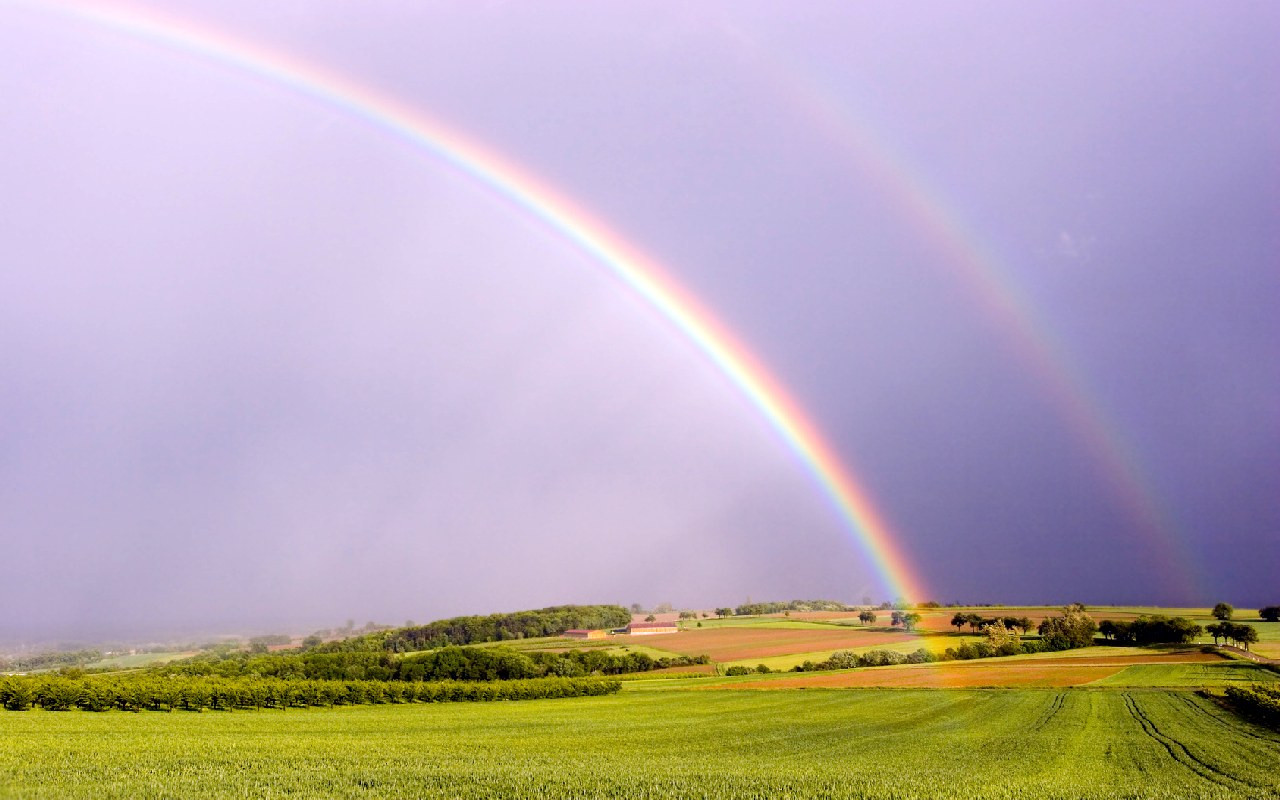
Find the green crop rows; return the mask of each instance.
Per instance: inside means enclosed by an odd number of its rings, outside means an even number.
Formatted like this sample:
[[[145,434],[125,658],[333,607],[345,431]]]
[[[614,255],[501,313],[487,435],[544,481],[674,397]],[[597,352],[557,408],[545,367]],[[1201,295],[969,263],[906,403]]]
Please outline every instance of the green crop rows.
[[[385,706],[303,710],[176,713],[0,712],[0,797],[240,797],[244,796],[589,797],[1104,798],[1270,798],[1280,796],[1280,734],[1252,725],[1193,693],[1156,691],[964,691],[822,690],[755,692],[667,690],[598,697],[507,703]]]

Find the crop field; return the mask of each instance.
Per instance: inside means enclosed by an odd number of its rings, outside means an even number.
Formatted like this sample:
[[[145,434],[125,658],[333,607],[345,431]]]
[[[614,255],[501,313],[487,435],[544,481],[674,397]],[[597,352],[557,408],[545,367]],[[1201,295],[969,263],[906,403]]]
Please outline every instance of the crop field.
[[[615,637],[616,642],[650,647],[683,655],[707,654],[716,662],[732,662],[795,654],[911,643],[913,650],[921,646],[920,638],[901,632],[846,629],[829,626],[806,628],[788,628],[775,625],[692,629],[673,634]]]
[[[1149,664],[1133,665],[1108,678],[1098,681],[1098,685],[1111,686],[1146,686],[1155,687],[1247,685],[1280,681],[1280,675],[1243,662],[1234,661],[1217,663]]]
[[[749,798],[819,796],[842,798],[966,797],[981,798],[1273,798],[1280,794],[1280,735],[1254,726],[1189,692],[1103,690],[674,692],[628,691],[612,697],[446,706],[382,706],[311,710],[191,714],[52,712],[0,712],[0,795],[22,797],[229,797],[283,795],[334,797],[670,797]]]
[[[1056,653],[1003,658],[866,668],[835,672],[780,675],[722,683],[740,689],[829,688],[968,688],[991,687],[1067,687],[1090,685],[1137,687],[1175,687],[1190,688],[1247,684],[1280,680],[1280,676],[1255,664],[1225,659],[1215,654],[1192,651],[1175,652],[1145,651],[1138,648],[1124,648],[1125,654],[1110,654],[1113,648],[1097,647],[1068,654]]]
[[[990,687],[1069,687],[1085,685],[1114,675],[1127,668],[1123,665],[1107,664],[1040,662],[1024,662],[1017,664],[1002,664],[978,661],[865,668],[840,672],[805,675],[788,675],[784,677],[733,683],[735,689],[881,688],[967,688]]]

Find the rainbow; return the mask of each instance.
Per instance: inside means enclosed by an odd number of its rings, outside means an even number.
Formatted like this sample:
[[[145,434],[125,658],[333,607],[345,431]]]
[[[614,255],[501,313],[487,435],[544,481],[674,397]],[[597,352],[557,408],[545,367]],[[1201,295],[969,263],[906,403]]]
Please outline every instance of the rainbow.
[[[773,82],[776,96],[794,106],[799,115],[841,149],[861,178],[869,179],[885,199],[926,238],[941,257],[938,265],[950,271],[974,304],[1005,334],[1005,340],[1081,443],[1122,506],[1132,526],[1143,537],[1154,567],[1178,582],[1185,597],[1202,597],[1191,557],[1176,524],[1153,489],[1130,442],[1097,399],[1098,395],[1050,323],[1035,312],[1035,306],[991,249],[985,245],[938,188],[930,184],[890,142],[856,114],[838,92],[824,88],[814,79],[775,54],[760,52],[764,76]]]
[[[702,352],[753,405],[807,469],[876,570],[887,591],[896,596],[921,601],[928,595],[917,572],[899,549],[897,537],[864,488],[781,384],[707,309],[666,274],[660,265],[543,181],[494,152],[398,100],[316,65],[201,23],[113,3],[34,2],[18,0],[25,6],[208,60],[292,90],[348,114],[385,133],[402,140],[495,191],[501,197],[558,233],[609,271],[659,313]]]

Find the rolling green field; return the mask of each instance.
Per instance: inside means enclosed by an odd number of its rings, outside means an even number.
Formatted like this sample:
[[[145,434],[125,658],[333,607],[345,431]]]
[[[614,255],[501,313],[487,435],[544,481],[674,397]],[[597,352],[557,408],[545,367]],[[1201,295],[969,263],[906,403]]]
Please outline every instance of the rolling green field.
[[[1280,732],[1256,726],[1196,690],[1206,688],[1220,696],[1226,687],[1277,682],[1280,673],[1250,661],[1217,657],[1194,646],[1102,646],[965,661],[808,672],[671,678],[655,672],[629,675],[617,696],[512,702],[382,705],[205,713],[0,711],[0,797],[443,797],[968,798],[1280,798]],[[720,669],[735,663],[783,668],[830,654],[812,647],[820,641],[847,651],[938,649],[981,638],[946,627],[947,618],[930,619],[916,632],[774,616],[707,620],[678,637],[615,637],[584,642],[548,636],[500,643],[524,651],[580,648],[668,656],[700,649],[723,653]],[[1269,644],[1280,626],[1257,625]]]
[[[892,691],[628,691],[612,697],[508,703],[357,707],[322,710],[188,714],[52,712],[0,713],[0,795],[17,797],[240,797],[245,796],[416,797],[788,797],[905,798],[913,797],[1038,798],[1273,798],[1280,794],[1280,735],[1251,725],[1192,693],[1150,690]]]

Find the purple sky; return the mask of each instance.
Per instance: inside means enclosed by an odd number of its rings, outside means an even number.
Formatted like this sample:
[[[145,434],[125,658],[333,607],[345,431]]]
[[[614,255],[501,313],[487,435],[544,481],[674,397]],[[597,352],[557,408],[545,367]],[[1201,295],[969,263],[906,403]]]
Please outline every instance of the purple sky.
[[[1280,586],[1280,11],[1272,3],[1052,4],[650,3],[239,3],[166,2],[168,12],[306,59],[421,109],[540,176],[665,265],[772,369],[864,481],[935,600],[976,602],[1277,603]],[[471,179],[349,114],[222,63],[0,0],[0,545],[0,637],[137,633],[180,627],[316,627],[354,618],[396,622],[568,602],[719,604],[800,596],[885,599],[885,585],[800,463],[746,400],[670,325],[568,242]],[[1039,335],[1061,347],[1057,370],[1085,395],[1165,522],[1145,531],[1043,372],[1026,359],[1026,332],[994,318],[959,274],[939,220],[1020,298]]]

